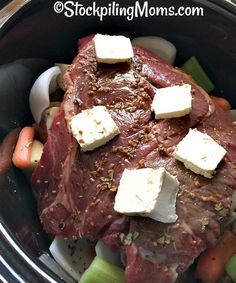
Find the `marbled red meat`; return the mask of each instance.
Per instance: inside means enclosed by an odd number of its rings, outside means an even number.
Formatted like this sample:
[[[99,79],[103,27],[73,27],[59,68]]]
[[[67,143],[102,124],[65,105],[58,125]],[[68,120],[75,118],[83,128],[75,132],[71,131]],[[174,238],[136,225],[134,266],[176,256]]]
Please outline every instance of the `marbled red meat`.
[[[225,113],[211,102],[206,93],[192,81],[190,77],[156,57],[150,52],[138,46],[134,47],[135,57],[129,62],[115,65],[97,64],[95,56],[95,51],[90,36],[82,40],[81,49],[64,78],[66,91],[60,112],[54,121],[44,148],[43,156],[32,177],[32,184],[38,195],[39,215],[44,228],[48,233],[74,239],[84,236],[92,240],[102,238],[111,248],[121,250],[122,259],[126,267],[125,283],[167,283],[174,282],[179,274],[183,273],[206,247],[215,243],[220,235],[220,224],[227,216],[231,202],[232,194],[236,184],[236,134],[229,119]],[[134,217],[127,217],[117,214],[113,208],[115,195],[123,170],[146,167],[158,168],[163,166],[172,174],[177,176],[180,183],[180,189],[177,199],[177,209],[178,219],[176,223],[164,224],[148,218]],[[227,154],[218,167],[216,175],[210,180],[189,171],[178,161],[172,155],[176,144],[187,134],[189,128],[196,128],[207,133],[227,150]],[[122,133],[105,145],[91,152],[82,152],[77,142],[72,136],[68,125],[72,116],[96,105],[106,105]],[[165,120],[154,120],[150,109],[155,87],[165,87],[185,83],[192,84],[192,112],[185,117]],[[127,241],[132,235],[136,235],[135,239]]]

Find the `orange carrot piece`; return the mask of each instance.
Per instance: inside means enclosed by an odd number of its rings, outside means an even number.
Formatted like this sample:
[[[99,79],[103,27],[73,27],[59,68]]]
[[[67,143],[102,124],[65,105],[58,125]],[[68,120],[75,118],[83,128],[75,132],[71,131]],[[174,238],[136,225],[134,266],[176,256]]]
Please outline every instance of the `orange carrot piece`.
[[[218,97],[210,95],[211,99],[219,106],[224,110],[227,111],[231,109],[231,105],[230,105],[229,101],[221,97]]]
[[[34,135],[35,131],[33,127],[24,127],[21,131],[14,151],[12,161],[15,166],[19,168],[27,168],[30,164],[30,157],[32,148],[32,144],[34,137]]]
[[[199,279],[205,283],[216,283],[221,277],[224,271],[224,266],[226,262],[230,259],[232,255],[236,253],[236,237],[233,233],[229,231],[225,231],[222,237],[218,242],[215,247],[209,248],[204,252],[202,254],[199,258],[196,269],[196,275]]]
[[[12,157],[16,143],[17,142],[20,130],[20,128],[16,128],[16,129],[11,130],[4,138],[1,145],[0,146],[0,176],[6,173],[10,168],[12,164]]]

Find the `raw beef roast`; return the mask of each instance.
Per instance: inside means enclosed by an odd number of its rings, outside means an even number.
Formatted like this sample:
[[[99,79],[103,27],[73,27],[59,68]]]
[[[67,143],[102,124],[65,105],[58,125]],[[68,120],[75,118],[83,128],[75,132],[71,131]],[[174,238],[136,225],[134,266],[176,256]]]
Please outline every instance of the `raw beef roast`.
[[[156,57],[150,52],[138,46],[134,47],[135,56],[130,62],[111,65],[96,63],[94,47],[90,37],[82,39],[79,53],[64,78],[66,93],[60,111],[51,128],[41,160],[33,175],[32,184],[38,195],[38,206],[40,218],[44,228],[47,233],[74,239],[83,236],[92,240],[101,239],[114,250],[120,250],[125,268],[125,283],[167,283],[174,282],[179,274],[184,272],[207,246],[214,245],[220,235],[220,225],[228,215],[233,191],[236,186],[236,133],[227,115],[209,99],[208,95],[187,75]],[[113,209],[115,196],[123,170],[145,167],[157,168],[164,167],[173,175],[177,176],[180,183],[180,188],[177,200],[177,208],[178,220],[171,224],[164,224],[145,217],[129,217],[117,214]],[[174,147],[188,134],[189,128],[196,128],[210,136],[227,150],[227,154],[221,162],[213,179],[207,179],[188,170],[173,157]],[[120,130],[120,134],[105,145],[91,152],[84,153],[70,132],[69,123],[72,116],[96,105],[106,105]],[[156,88],[179,85],[185,83],[192,84],[192,109],[191,114],[181,118],[158,120],[153,119],[150,107]]]

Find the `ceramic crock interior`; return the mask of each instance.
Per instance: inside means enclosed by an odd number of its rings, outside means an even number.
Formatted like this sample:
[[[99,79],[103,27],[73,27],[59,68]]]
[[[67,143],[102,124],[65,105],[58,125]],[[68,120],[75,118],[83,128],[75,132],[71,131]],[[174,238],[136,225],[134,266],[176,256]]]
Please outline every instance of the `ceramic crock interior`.
[[[16,15],[10,23],[0,31],[0,64],[11,63],[17,59],[38,57],[48,59],[52,62],[61,62],[70,63],[77,51],[77,39],[91,33],[113,33],[121,31],[128,31],[131,37],[142,35],[156,35],[165,37],[174,43],[177,48],[177,66],[193,55],[198,58],[216,86],[215,95],[223,96],[230,100],[233,106],[236,107],[236,100],[235,96],[236,84],[235,76],[236,56],[235,48],[236,44],[236,18],[232,13],[209,1],[149,0],[150,6],[168,6],[172,5],[179,6],[197,6],[201,4],[204,8],[204,17],[160,17],[138,18],[128,22],[124,17],[107,17],[102,21],[95,17],[79,17],[67,18],[63,15],[56,14],[53,10],[53,1],[40,1],[27,7],[20,13]],[[2,229],[0,241],[0,247],[5,260],[16,273],[21,274],[23,279],[30,282],[48,282],[46,277],[36,270],[34,265],[26,262],[19,253],[16,246],[26,254],[39,268],[49,272],[36,259],[43,251],[47,251],[49,242],[40,225],[37,214],[36,203],[29,185],[20,171],[12,168],[9,173],[4,176],[0,177],[0,212]],[[22,126],[30,122],[31,117],[28,105],[28,97],[30,88],[36,75],[49,65],[45,62],[41,69],[35,67],[35,76],[31,76],[27,85],[18,87],[18,89],[5,87],[2,89],[1,83],[5,79],[0,77],[0,134],[2,138],[7,131],[18,125]],[[18,80],[20,85],[21,72],[20,68],[15,71],[13,79]],[[124,1],[117,1],[122,5],[132,5],[135,1]],[[6,233],[10,235],[17,245],[12,245],[7,238]],[[79,2],[88,5],[93,1],[84,1]],[[104,5],[108,1],[99,1],[99,5]]]

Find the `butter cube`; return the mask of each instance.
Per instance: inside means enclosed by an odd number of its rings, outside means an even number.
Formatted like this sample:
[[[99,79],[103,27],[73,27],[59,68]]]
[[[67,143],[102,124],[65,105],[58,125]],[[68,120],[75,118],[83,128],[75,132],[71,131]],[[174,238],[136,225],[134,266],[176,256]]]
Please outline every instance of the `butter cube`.
[[[202,175],[207,178],[212,178],[216,168],[226,153],[226,150],[215,141],[210,136],[195,129],[190,129],[188,134],[184,138],[176,147],[174,154],[175,158],[180,161],[184,163],[185,167],[189,169],[195,173]]]
[[[96,56],[97,62],[112,64],[116,63],[125,62],[132,58],[134,54],[132,46],[130,39],[124,36],[113,36],[98,34],[97,33],[93,40],[94,41]]]
[[[96,106],[90,109],[84,110],[80,113],[72,117],[71,124],[70,124],[73,136],[77,140],[81,147],[82,151],[91,151],[103,145],[112,139],[119,134],[119,129],[118,127],[112,118],[106,107],[102,106]]]
[[[141,168],[143,169],[124,170],[115,199],[114,211],[128,215],[132,215],[145,216],[166,223],[175,222],[177,219],[175,204],[176,204],[176,198],[179,186],[178,180],[163,168],[156,169],[148,168]]]
[[[184,116],[190,113],[191,111],[191,102],[192,98],[191,93],[191,85],[187,84],[183,84],[185,85],[178,86],[174,86],[163,88],[155,89],[155,95],[152,103],[151,108],[155,113],[155,119],[175,118]]]

